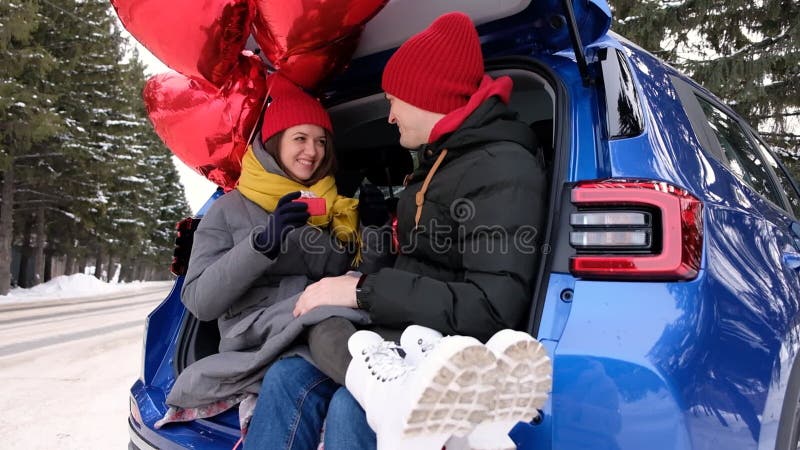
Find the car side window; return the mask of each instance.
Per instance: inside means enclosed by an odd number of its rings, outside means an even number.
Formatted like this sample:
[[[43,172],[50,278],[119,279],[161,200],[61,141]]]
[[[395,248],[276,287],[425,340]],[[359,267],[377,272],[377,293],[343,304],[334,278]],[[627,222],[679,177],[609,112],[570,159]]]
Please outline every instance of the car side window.
[[[697,97],[711,128],[716,136],[728,166],[735,175],[755,190],[780,207],[782,207],[783,203],[764,161],[759,152],[737,121],[701,97]]]
[[[761,147],[762,153],[766,162],[773,170],[777,177],[778,181],[786,195],[793,213],[796,218],[800,218],[800,196],[797,192],[792,181],[787,174],[783,167],[779,164],[765,144],[757,140],[757,144]]]

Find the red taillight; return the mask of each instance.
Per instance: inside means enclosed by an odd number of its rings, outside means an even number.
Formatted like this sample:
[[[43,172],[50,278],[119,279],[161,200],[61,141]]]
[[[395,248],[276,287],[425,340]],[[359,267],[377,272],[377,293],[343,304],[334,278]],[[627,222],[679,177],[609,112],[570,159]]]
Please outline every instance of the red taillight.
[[[137,403],[135,399],[131,396],[129,398],[130,416],[138,427],[142,426],[143,422],[139,408]]]
[[[571,201],[579,210],[571,216],[571,227],[570,243],[577,251],[570,261],[570,270],[573,275],[585,278],[655,280],[687,280],[695,278],[700,267],[702,248],[702,203],[687,191],[663,182],[635,180],[605,180],[579,183],[572,189]]]

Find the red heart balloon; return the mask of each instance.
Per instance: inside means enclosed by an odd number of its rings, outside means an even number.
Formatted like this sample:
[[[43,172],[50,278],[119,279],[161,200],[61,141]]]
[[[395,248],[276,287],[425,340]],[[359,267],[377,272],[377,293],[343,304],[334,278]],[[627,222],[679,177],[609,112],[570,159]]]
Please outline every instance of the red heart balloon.
[[[317,88],[322,81],[343,69],[350,60],[356,48],[359,37],[365,23],[381,10],[388,0],[255,0],[256,14],[253,23],[253,35],[268,60],[288,78],[297,84],[308,89]]]
[[[360,31],[347,36],[318,49],[285,57],[281,65],[280,73],[296,84],[312,91],[316,90],[326,80],[345,68],[349,62],[358,45],[360,35]]]
[[[241,161],[258,120],[266,97],[265,70],[260,59],[249,52],[242,52],[239,63],[225,84],[219,89],[200,79],[193,79],[174,72],[155,75],[147,81],[143,95],[150,119],[157,133],[169,149],[186,164],[227,191],[233,189],[241,171]]]
[[[195,0],[110,0],[126,29],[153,54],[168,66],[184,75],[203,78],[220,87],[236,65],[239,54],[245,47],[254,13],[254,6],[251,0],[205,0],[199,3]]]

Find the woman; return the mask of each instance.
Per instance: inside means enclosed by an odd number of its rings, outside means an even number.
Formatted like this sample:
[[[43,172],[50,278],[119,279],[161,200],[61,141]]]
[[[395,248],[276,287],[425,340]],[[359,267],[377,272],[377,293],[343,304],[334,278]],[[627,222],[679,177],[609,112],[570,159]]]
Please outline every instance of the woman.
[[[313,326],[307,334],[310,355],[286,355],[271,365],[264,376],[259,398],[244,441],[244,449],[294,449],[298,450],[313,449],[319,444],[324,420],[330,405],[336,409],[335,418],[360,417],[353,411],[342,411],[360,406],[341,388],[350,358],[346,341],[357,330],[351,322],[367,323],[366,313],[350,309],[337,317],[329,318]],[[373,186],[361,186],[359,212],[362,226],[383,226],[390,217],[381,193]],[[389,264],[391,233],[373,233],[371,242],[376,243],[375,238],[384,241],[377,245],[364,246],[363,263],[358,267],[362,272],[367,273]],[[375,437],[338,435],[334,433],[325,433],[326,447],[342,449],[360,448]],[[282,146],[279,161],[291,172],[293,168],[305,175],[312,173],[312,167],[304,159],[305,153],[286,151]],[[276,213],[283,214],[283,207],[290,220],[297,213],[289,202],[277,208]],[[292,139],[292,129],[283,132],[284,139]],[[285,389],[287,395],[276,395],[274,389]],[[302,222],[303,217],[298,217],[294,223]],[[271,145],[268,140],[266,147],[270,150]],[[293,148],[289,140],[286,147]],[[288,388],[285,383],[292,383]]]
[[[334,307],[311,319],[294,317],[292,313],[297,297],[308,284],[325,276],[344,274],[361,257],[358,227],[358,201],[338,195],[332,174],[336,164],[331,140],[332,128],[328,114],[318,102],[280,75],[272,75],[268,81],[272,100],[264,114],[262,128],[242,160],[242,173],[236,188],[215,201],[197,228],[182,295],[183,304],[200,320],[217,320],[220,333],[219,352],[191,364],[178,377],[167,399],[174,421],[210,416],[257,393],[266,367],[280,357],[295,354],[310,359],[308,348],[304,345],[305,328],[321,322],[346,327],[348,336],[354,329],[350,321],[366,322],[366,315]],[[345,317],[338,321],[324,321],[335,316]]]

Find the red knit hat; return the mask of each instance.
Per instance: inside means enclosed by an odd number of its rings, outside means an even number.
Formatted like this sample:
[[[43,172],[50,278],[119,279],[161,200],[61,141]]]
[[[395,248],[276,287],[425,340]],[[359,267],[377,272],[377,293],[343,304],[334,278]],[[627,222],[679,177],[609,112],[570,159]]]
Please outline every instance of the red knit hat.
[[[267,81],[269,95],[272,100],[264,113],[261,131],[262,142],[266,142],[269,138],[286,129],[300,124],[312,124],[320,126],[332,134],[333,129],[329,115],[318,100],[305,93],[302,89],[280,74],[276,73],[269,77]]]
[[[382,87],[384,91],[416,107],[436,113],[445,114],[465,105],[473,93],[478,89],[484,74],[483,58],[478,34],[470,18],[462,12],[452,12],[439,17],[426,29],[406,41],[391,57],[384,70],[382,80]]]

